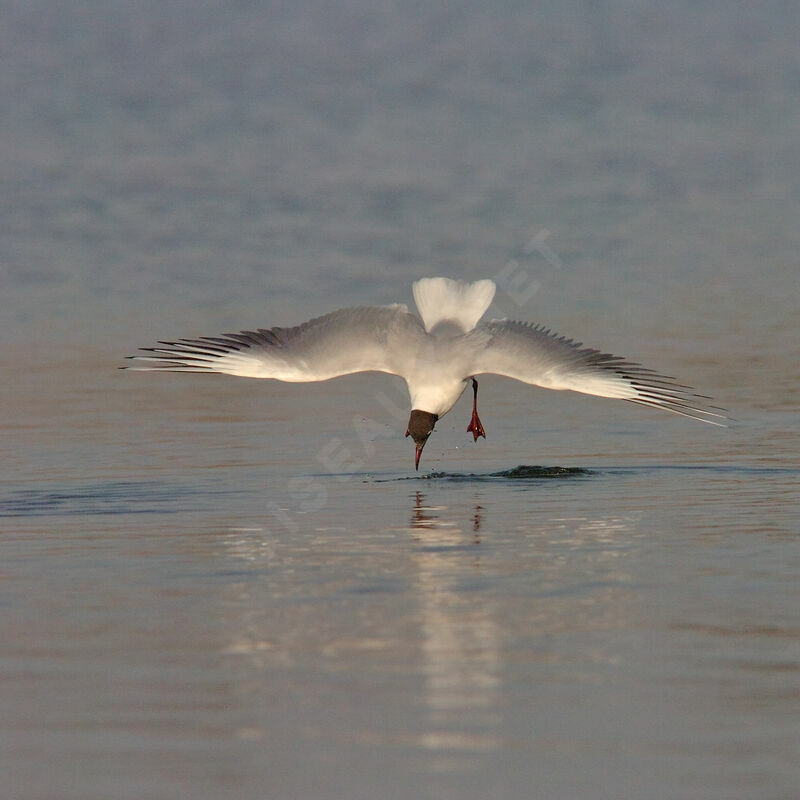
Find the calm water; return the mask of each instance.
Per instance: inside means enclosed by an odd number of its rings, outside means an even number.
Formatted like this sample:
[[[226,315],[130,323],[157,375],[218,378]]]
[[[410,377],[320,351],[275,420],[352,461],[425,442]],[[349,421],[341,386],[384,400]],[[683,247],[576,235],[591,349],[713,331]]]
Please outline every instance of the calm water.
[[[798,298],[800,74],[796,9],[785,4],[611,2],[595,10],[572,3],[427,5],[298,2],[291,9],[217,3],[71,4],[4,1],[0,215],[0,368],[0,754],[5,796],[15,800],[194,798],[702,798],[795,798],[800,784],[800,462]],[[492,314],[530,319],[679,376],[730,409],[737,422],[721,430],[610,401],[544,392],[487,375],[480,383],[486,441],[471,442],[468,397],[440,422],[415,475],[403,383],[380,374],[309,385],[119,372],[122,357],[157,339],[294,323],[347,303],[410,302],[410,281],[425,274],[494,278],[501,284]]]

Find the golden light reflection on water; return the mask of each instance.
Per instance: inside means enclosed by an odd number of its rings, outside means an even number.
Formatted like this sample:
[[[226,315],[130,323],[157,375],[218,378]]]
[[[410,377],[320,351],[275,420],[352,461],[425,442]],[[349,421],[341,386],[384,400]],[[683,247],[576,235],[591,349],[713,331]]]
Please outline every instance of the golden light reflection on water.
[[[465,530],[449,515],[447,507],[427,505],[424,492],[416,492],[410,531],[420,546],[414,550],[412,558],[416,574],[415,584],[421,615],[423,671],[429,728],[420,737],[420,746],[438,752],[490,751],[500,746],[498,696],[502,653],[494,603],[481,598],[480,594],[464,590],[464,584],[484,575],[480,550],[480,506],[476,506],[471,529]],[[464,728],[465,717],[469,718],[469,730]],[[444,769],[448,764],[442,763],[437,766]]]
[[[347,675],[355,663],[371,663],[378,673],[400,670],[420,677],[425,714],[411,740],[427,755],[427,768],[434,774],[475,770],[475,758],[503,748],[507,735],[504,725],[504,677],[521,656],[514,642],[522,635],[540,643],[524,657],[545,664],[564,663],[585,681],[594,681],[589,664],[615,664],[617,653],[598,644],[581,649],[582,666],[573,662],[551,641],[554,635],[618,629],[630,624],[632,600],[625,584],[631,579],[624,569],[625,549],[616,545],[631,536],[637,522],[635,516],[585,517],[546,516],[538,532],[525,523],[516,531],[501,533],[491,525],[495,503],[477,496],[468,507],[432,502],[436,488],[409,495],[408,527],[362,533],[334,525],[272,538],[256,525],[230,528],[223,541],[231,558],[274,573],[265,583],[231,585],[228,590],[241,612],[230,619],[233,631],[225,654],[246,659],[257,673],[309,667],[324,673]],[[571,569],[570,557],[590,545],[594,552],[577,554],[605,573],[605,585],[561,591]],[[382,572],[401,581],[405,611],[390,630],[384,626],[385,603],[394,596],[368,590]],[[388,723],[383,731],[368,726],[341,733],[350,740],[390,743],[407,740],[409,734]],[[497,579],[519,580],[529,575],[518,617],[509,613],[508,599],[497,595]],[[364,603],[353,604],[354,581],[339,576],[339,563],[362,574],[367,590]],[[319,567],[319,591],[330,600],[322,618],[307,576]],[[507,541],[518,536],[515,561],[498,560],[496,542]],[[263,612],[267,599],[283,602],[280,620]],[[547,598],[530,605],[532,585]],[[406,530],[411,546],[404,549],[399,535]],[[356,618],[341,616],[351,605]],[[249,726],[248,738],[254,737],[257,726]]]

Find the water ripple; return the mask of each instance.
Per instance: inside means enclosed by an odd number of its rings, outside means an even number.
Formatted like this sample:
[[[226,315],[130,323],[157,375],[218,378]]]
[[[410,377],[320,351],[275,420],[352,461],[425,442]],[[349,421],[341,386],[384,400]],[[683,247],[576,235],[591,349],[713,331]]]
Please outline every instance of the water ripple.
[[[203,499],[212,495],[231,494],[223,490],[212,490],[202,486],[192,486],[151,481],[105,481],[76,485],[61,485],[44,488],[13,489],[0,496],[0,518],[40,516],[142,514],[155,513],[173,513],[195,510],[204,506]]]
[[[597,471],[579,467],[546,466],[540,465],[519,465],[510,469],[489,473],[455,473],[434,471],[423,475],[408,476],[400,480],[437,480],[460,481],[491,481],[500,482],[506,480],[545,480],[590,477],[596,475]]]

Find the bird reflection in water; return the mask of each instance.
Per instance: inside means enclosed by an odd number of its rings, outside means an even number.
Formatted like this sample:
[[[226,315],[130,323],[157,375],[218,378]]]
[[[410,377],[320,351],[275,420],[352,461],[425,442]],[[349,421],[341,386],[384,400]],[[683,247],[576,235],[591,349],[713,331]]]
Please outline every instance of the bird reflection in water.
[[[411,528],[434,529],[442,525],[447,525],[447,522],[441,522],[438,514],[431,513],[447,508],[445,507],[438,507],[426,506],[424,502],[424,492],[417,491],[415,494],[415,503],[412,513],[410,523]],[[472,525],[472,531],[477,534],[480,530],[483,518],[483,506],[476,503],[474,509],[471,521]],[[476,535],[473,540],[473,544],[480,544],[480,538]]]
[[[423,492],[414,492],[410,529],[418,546],[412,557],[417,569],[417,587],[420,606],[423,664],[428,726],[419,739],[420,746],[434,755],[433,770],[439,772],[467,772],[481,768],[476,755],[493,751],[499,746],[499,705],[501,653],[499,629],[492,600],[483,596],[480,578],[482,571],[478,535],[483,519],[483,508],[476,503],[471,515],[467,514],[468,525],[462,528],[455,510],[443,505],[429,505]]]

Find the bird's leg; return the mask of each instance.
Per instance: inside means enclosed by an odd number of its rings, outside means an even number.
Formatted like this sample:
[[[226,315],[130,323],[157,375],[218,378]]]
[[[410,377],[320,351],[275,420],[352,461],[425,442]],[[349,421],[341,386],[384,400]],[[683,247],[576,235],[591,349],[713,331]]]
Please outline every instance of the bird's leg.
[[[467,428],[467,431],[472,433],[476,442],[479,437],[486,437],[485,431],[478,415],[477,408],[477,399],[478,383],[476,379],[472,376],[472,384],[474,396],[471,422]]]

